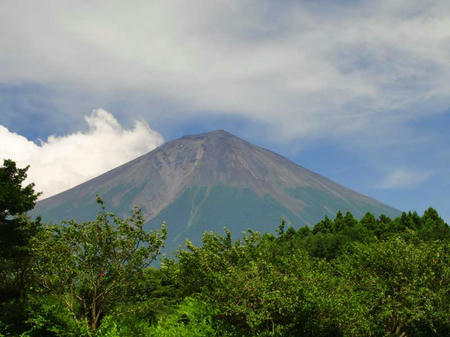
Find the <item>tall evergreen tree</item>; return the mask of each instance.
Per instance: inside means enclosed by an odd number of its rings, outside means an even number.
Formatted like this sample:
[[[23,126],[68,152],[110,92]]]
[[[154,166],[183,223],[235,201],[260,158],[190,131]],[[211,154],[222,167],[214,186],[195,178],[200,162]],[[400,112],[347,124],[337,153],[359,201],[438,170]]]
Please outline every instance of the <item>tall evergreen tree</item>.
[[[39,219],[33,222],[26,215],[27,212],[33,209],[39,194],[34,191],[34,184],[32,183],[22,186],[27,177],[28,166],[24,168],[18,168],[13,160],[4,160],[3,166],[0,169],[0,303],[10,298],[14,298],[23,294],[24,288],[24,273],[29,254],[28,245],[29,240],[36,231],[39,224]]]

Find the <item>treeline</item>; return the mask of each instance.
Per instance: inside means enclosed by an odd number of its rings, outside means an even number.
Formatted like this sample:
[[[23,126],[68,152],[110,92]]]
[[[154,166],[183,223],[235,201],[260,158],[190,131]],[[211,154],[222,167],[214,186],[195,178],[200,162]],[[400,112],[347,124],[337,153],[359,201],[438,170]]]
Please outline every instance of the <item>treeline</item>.
[[[148,232],[143,229],[144,222],[140,210],[136,209],[125,220],[108,212],[100,199],[98,217],[84,224],[70,221],[54,226],[41,224],[39,219],[33,221],[24,214],[34,207],[37,197],[32,184],[22,188],[27,169],[18,169],[12,161],[6,161],[0,169],[0,336],[85,336],[108,337],[125,336],[441,336],[450,336],[450,271],[449,264],[450,228],[432,207],[420,215],[409,212],[395,219],[384,216],[376,217],[368,213],[359,221],[349,213],[338,213],[334,219],[326,217],[313,227],[287,228],[283,220],[274,233],[259,233],[250,230],[235,240],[226,229],[224,234],[204,233],[200,247],[186,241],[186,248],[177,251],[175,258],[164,258],[160,268],[150,268],[164,244],[166,228]]]

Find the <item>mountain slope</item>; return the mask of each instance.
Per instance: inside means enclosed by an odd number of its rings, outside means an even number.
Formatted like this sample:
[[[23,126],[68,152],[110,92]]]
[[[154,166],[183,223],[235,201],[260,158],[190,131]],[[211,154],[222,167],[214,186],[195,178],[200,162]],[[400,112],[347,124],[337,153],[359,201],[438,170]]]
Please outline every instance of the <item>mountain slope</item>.
[[[369,211],[377,215],[384,213],[390,216],[399,216],[399,211],[344,187],[306,169],[273,152],[251,144],[222,130],[204,134],[186,136],[163,145],[149,153],[74,188],[39,202],[34,213],[42,215],[44,221],[59,222],[64,219],[88,220],[94,217],[98,209],[95,202],[96,195],[102,196],[108,208],[119,215],[126,215],[129,209],[135,206],[141,207],[150,227],[158,227],[162,221],[166,221],[169,233],[167,245],[170,252],[188,237],[197,243],[205,230],[222,231],[223,226],[227,226],[235,235],[249,228],[271,232],[282,216],[295,226],[317,223],[326,215],[334,216],[338,210],[352,212],[357,218]]]

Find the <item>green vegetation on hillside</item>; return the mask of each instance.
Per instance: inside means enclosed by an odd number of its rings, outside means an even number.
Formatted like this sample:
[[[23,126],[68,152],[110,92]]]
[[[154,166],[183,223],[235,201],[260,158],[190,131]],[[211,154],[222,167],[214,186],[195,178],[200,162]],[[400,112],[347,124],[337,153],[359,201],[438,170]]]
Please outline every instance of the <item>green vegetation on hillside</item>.
[[[235,240],[226,228],[223,235],[205,231],[201,243],[186,242],[186,248],[178,250],[174,258],[165,258],[158,269],[148,267],[159,253],[166,236],[165,226],[147,233],[139,209],[132,211],[129,218],[121,218],[107,212],[99,199],[99,215],[93,220],[80,223],[71,220],[54,227],[33,222],[24,215],[34,204],[36,197],[32,185],[21,188],[27,169],[18,169],[8,160],[0,170],[0,223],[2,235],[0,294],[0,336],[93,336],[97,337],[162,336],[447,336],[450,332],[450,270],[449,265],[450,229],[434,209],[430,208],[421,216],[414,212],[404,213],[396,219],[366,213],[359,221],[349,212],[345,214],[338,212],[334,219],[327,217],[312,227],[288,228],[283,220],[274,233],[262,233],[250,230]],[[202,198],[206,191],[197,191],[188,198]]]
[[[222,185],[210,187],[190,187],[178,198],[155,218],[145,227],[152,228],[152,224],[156,224],[167,221],[169,233],[172,229],[172,235],[166,240],[166,250],[169,254],[175,251],[179,246],[184,244],[185,238],[191,238],[196,244],[201,242],[200,234],[211,229],[211,227],[221,229],[226,226],[232,233],[240,233],[242,228],[251,228],[263,231],[271,230],[274,223],[278,222],[281,215],[294,223],[302,223],[301,219],[269,195],[261,198],[249,188],[238,188]]]

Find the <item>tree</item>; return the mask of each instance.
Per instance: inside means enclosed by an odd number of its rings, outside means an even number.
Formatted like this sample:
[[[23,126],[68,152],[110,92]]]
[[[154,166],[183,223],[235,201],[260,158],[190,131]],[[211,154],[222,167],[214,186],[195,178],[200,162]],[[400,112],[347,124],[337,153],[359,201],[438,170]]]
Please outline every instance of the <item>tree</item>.
[[[375,217],[372,213],[368,212],[361,218],[360,223],[361,225],[367,229],[371,231],[375,231],[377,228],[377,222]]]
[[[341,211],[339,210],[336,215],[335,219],[334,220],[335,230],[338,232],[342,231],[344,227],[344,217]]]
[[[332,233],[334,230],[334,225],[332,221],[333,220],[330,220],[328,216],[325,216],[325,218],[317,224],[315,225],[313,230],[313,234],[322,233]]]
[[[22,184],[27,177],[28,166],[22,169],[18,168],[17,167],[15,162],[11,160],[4,160],[3,167],[0,167],[0,220],[2,224],[5,222],[7,217],[10,216],[15,217],[16,215],[24,213],[34,208],[37,199],[40,193],[35,193],[34,188],[34,183],[31,183],[22,188]]]
[[[28,166],[22,169],[18,168],[13,160],[4,160],[3,166],[0,169],[0,304],[8,299],[15,298],[23,295],[24,287],[24,271],[25,271],[29,254],[28,247],[28,242],[39,226],[39,220],[32,223],[25,213],[33,209],[39,194],[34,191],[34,184],[31,183],[23,187],[23,183],[27,177]]]
[[[357,225],[358,222],[354,217],[350,211],[347,211],[343,219],[344,227],[345,228],[352,228]]]
[[[421,220],[422,226],[419,231],[421,238],[426,240],[449,239],[450,235],[450,230],[449,226],[445,222],[439,215],[436,210],[430,207],[425,211]]]
[[[113,309],[116,303],[123,300],[126,295],[128,288],[133,286],[142,275],[144,268],[148,267],[156,258],[164,244],[166,233],[165,224],[158,230],[147,232],[143,229],[144,221],[141,210],[136,208],[128,218],[124,219],[106,211],[102,200],[98,198],[98,203],[102,207],[95,220],[81,223],[74,221],[67,221],[58,226],[48,226],[33,240],[34,246],[34,259],[33,269],[38,278],[40,294],[46,294],[57,298],[62,301],[76,321],[88,325],[95,331],[98,327],[103,316],[109,314]]]

